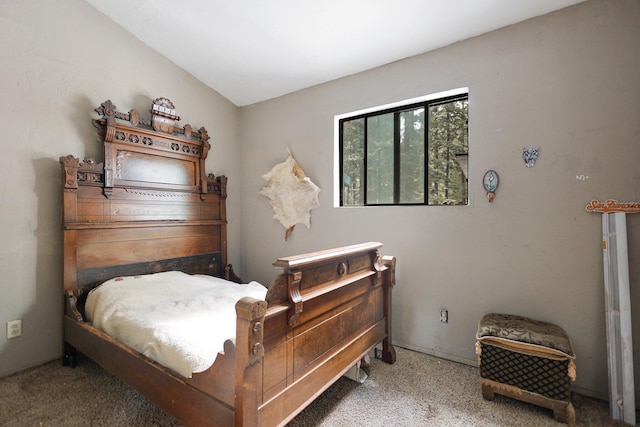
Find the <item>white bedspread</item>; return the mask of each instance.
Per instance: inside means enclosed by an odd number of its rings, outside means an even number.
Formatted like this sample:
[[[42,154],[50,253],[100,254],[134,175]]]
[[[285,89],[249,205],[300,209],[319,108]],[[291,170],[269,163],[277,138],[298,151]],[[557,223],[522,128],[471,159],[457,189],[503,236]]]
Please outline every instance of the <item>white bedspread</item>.
[[[238,284],[214,277],[199,275],[190,275],[180,272],[172,271],[147,275],[114,278],[91,291],[86,302],[85,312],[92,324],[128,346],[186,377],[191,377],[193,373],[202,372],[212,365],[218,353],[223,350],[224,341],[235,337],[235,303],[245,295],[264,301],[267,289],[259,283]]]

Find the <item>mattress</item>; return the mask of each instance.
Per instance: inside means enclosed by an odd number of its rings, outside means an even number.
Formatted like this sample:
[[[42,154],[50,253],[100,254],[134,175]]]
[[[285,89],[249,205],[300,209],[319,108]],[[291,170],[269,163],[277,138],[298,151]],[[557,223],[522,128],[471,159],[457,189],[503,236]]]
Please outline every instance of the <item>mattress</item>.
[[[218,353],[222,351],[226,340],[235,338],[236,318],[235,303],[244,296],[265,300],[267,288],[256,282],[240,284],[209,276],[188,274],[176,271],[145,275],[114,278],[102,284],[90,292],[86,300],[85,314],[93,326],[155,361],[187,378],[198,372],[206,370],[214,363]]]

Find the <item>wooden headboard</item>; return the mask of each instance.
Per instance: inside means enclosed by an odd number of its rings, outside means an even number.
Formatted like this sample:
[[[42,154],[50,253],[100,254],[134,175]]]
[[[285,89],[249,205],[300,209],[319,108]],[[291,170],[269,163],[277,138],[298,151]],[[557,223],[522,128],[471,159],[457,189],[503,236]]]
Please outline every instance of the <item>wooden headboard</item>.
[[[104,147],[103,163],[88,158],[82,161],[72,155],[61,157],[63,188],[64,278],[64,291],[77,295],[78,289],[93,286],[113,277],[180,269],[188,273],[222,276],[227,262],[226,177],[205,174],[205,161],[210,148],[209,137],[204,127],[194,130],[190,125],[178,126],[176,122],[180,120],[171,101],[165,98],[153,99],[150,111],[152,119],[142,119],[137,109],[121,114],[109,99],[94,110],[102,117],[93,121]]]

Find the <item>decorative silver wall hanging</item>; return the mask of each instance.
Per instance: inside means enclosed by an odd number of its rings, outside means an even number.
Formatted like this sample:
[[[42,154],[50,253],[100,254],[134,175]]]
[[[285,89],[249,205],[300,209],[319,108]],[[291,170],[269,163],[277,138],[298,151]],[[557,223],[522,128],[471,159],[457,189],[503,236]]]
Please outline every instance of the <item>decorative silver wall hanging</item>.
[[[535,166],[535,163],[539,155],[540,150],[540,146],[536,148],[524,148],[523,151],[523,157],[526,167],[531,167]]]

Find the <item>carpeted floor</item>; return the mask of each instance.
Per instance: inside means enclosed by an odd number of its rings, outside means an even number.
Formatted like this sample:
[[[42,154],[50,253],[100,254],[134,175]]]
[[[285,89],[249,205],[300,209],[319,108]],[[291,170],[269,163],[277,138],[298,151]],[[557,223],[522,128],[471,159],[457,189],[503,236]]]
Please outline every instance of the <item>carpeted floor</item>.
[[[290,427],[325,426],[468,426],[563,426],[552,418],[552,411],[496,395],[494,402],[486,401],[481,397],[478,368],[448,361],[397,347],[398,362],[394,365],[388,365],[373,359],[369,377],[362,385],[343,377],[289,423]],[[161,411],[147,400],[87,359],[82,358],[76,368],[63,367],[60,361],[54,361],[0,380],[0,426],[181,426],[178,422]],[[609,420],[608,403],[573,393],[578,426],[624,426]]]

